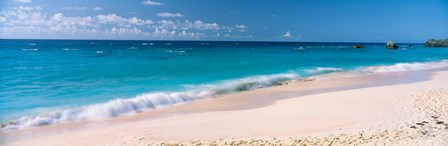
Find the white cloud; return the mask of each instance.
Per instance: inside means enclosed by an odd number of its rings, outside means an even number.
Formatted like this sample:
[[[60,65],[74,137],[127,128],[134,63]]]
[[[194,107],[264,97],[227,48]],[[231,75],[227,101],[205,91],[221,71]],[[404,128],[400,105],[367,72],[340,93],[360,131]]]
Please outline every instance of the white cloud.
[[[108,31],[104,32],[107,34],[141,34],[142,32],[143,31],[135,27],[131,28],[118,28],[114,27],[112,28]]]
[[[248,27],[244,25],[236,25],[236,28],[241,29],[246,29]]]
[[[79,26],[83,27],[88,26],[93,26],[95,22],[94,18],[90,17],[67,17],[65,16],[61,13],[57,13],[53,15],[49,22],[51,26],[72,26],[76,27]]]
[[[159,25],[154,26],[155,28],[172,29],[191,30],[189,29],[202,30],[218,30],[222,27],[216,23],[207,23],[200,21],[202,20],[191,21],[187,20],[183,21],[162,20],[161,20],[156,23]]]
[[[100,15],[96,16],[96,20],[97,19],[99,23],[103,23],[103,24],[107,23],[111,23],[124,24],[127,20],[126,18],[119,16],[115,14],[110,14],[108,15]]]
[[[220,25],[216,23],[205,22],[201,20],[189,21],[191,20],[162,20],[155,22],[151,20],[137,17],[125,17],[115,14],[106,14],[86,16],[75,16],[59,12],[51,14],[47,13],[39,6],[30,7],[26,6],[19,6],[6,9],[0,11],[0,38],[76,38],[87,38],[106,39],[110,38],[125,39],[148,39],[153,38],[176,39],[191,39],[204,38],[210,36],[223,38],[230,36],[227,34],[233,35],[230,30],[242,30],[248,28],[244,24],[232,26]],[[86,7],[88,9],[94,9]]]
[[[188,21],[186,21],[188,25],[192,27],[193,28],[201,30],[216,30],[220,29],[220,26],[216,23],[205,23],[199,20],[197,20],[192,23]]]
[[[24,3],[31,3],[33,1],[31,0],[14,0],[15,2]]]
[[[61,9],[68,10],[74,10],[83,11],[89,9],[86,7],[72,7],[68,6],[70,7],[65,7]]]
[[[104,9],[101,7],[95,7],[91,8],[87,7],[83,6],[85,7],[75,7],[67,6],[69,7],[64,7],[61,9],[66,10],[73,10],[82,11],[89,10],[100,11]]]
[[[150,20],[146,20],[140,19],[136,17],[133,17],[128,19],[128,23],[134,25],[142,25],[153,24],[153,21]]]
[[[96,11],[100,11],[104,9],[101,7],[94,7],[93,9]]]
[[[290,32],[291,31],[288,31],[282,36],[288,38],[292,38],[292,36]]]
[[[197,39],[206,37],[208,36],[203,33],[191,32],[185,31],[187,30],[180,31],[164,29],[158,29],[158,28],[154,30],[155,31],[151,34],[153,37],[160,38],[190,38]]]
[[[45,22],[46,15],[39,11],[39,10],[43,9],[42,8],[38,6],[32,7],[19,6],[21,7],[14,7],[9,10],[10,11],[3,10],[0,14],[1,17],[4,17],[4,24],[7,25],[11,26],[16,25],[43,25]]]
[[[240,32],[245,32],[247,28],[247,26],[242,24],[240,25],[236,25],[235,28],[239,29]]]
[[[179,13],[174,13],[164,12],[162,13],[158,13],[157,16],[162,17],[182,17],[185,16]]]
[[[0,22],[5,22],[6,20],[6,18],[1,16],[0,17]]]
[[[34,7],[26,6],[18,6],[20,7],[15,7],[11,8],[12,10],[25,11],[42,10],[42,7],[38,6],[32,6]]]
[[[129,27],[135,25],[141,26],[142,25],[146,25],[153,24],[153,22],[152,20],[146,19],[146,20],[135,17],[130,18],[126,18],[119,16],[115,14],[110,14],[108,15],[99,15],[95,17],[98,23],[105,24],[117,24],[120,26],[125,26]]]
[[[149,0],[145,0],[147,1],[142,1],[142,4],[147,5],[157,5],[158,6],[163,5],[163,3]]]

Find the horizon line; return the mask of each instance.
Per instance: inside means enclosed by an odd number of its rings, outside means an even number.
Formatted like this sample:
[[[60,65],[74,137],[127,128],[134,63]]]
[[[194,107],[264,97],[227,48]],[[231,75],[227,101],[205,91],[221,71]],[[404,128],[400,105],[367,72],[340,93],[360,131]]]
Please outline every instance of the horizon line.
[[[0,40],[52,40],[59,41],[57,40],[64,41],[62,40],[69,41],[158,41],[163,42],[161,41],[172,42],[258,42],[279,43],[385,43],[388,41],[380,42],[359,42],[353,41],[355,42],[347,41],[339,41],[341,42],[333,41],[288,41],[274,40],[270,41],[256,40],[156,40],[158,39],[153,40],[135,39],[136,40],[130,39],[62,39],[44,38],[40,39],[24,38],[0,38]],[[426,42],[396,42],[394,43],[403,44],[423,44]]]

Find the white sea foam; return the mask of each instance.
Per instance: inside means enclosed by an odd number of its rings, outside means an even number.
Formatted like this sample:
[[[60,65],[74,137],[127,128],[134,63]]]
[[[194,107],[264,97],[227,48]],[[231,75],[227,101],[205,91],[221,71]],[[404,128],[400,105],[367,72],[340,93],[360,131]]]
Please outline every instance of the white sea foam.
[[[393,72],[415,71],[422,70],[436,69],[437,68],[448,67],[448,60],[441,60],[443,61],[435,62],[425,62],[403,63],[398,63],[393,65],[373,66],[367,67],[363,67],[347,71],[342,71],[325,74],[318,75],[313,78],[320,79],[326,79],[330,78],[347,77],[358,76],[362,75],[378,73]]]
[[[70,48],[63,48],[64,51],[74,51],[79,49],[76,48],[72,49]]]
[[[340,71],[344,70],[342,68],[326,67],[316,67],[316,68],[305,70],[305,72],[313,74],[322,73],[327,73],[336,71]]]
[[[294,48],[294,50],[305,50],[305,48],[304,47],[300,47],[298,48]]]
[[[133,98],[125,99],[116,99],[103,103],[79,107],[63,109],[37,116],[24,117],[7,123],[2,123],[2,130],[22,129],[28,127],[53,124],[68,121],[97,120],[131,114],[151,109],[186,103],[194,100],[206,98],[228,93],[254,89],[271,86],[281,81],[294,79],[298,77],[296,74],[290,73],[292,74],[279,74],[264,76],[256,76],[233,80],[221,81],[214,84],[203,85],[195,86],[184,92],[163,92],[142,94]]]
[[[22,51],[38,51],[38,49],[36,48],[32,48],[34,49],[22,49]]]
[[[361,70],[373,73],[388,72],[396,72],[407,71],[424,70],[438,68],[444,67],[448,67],[448,60],[442,60],[444,61],[436,62],[427,62],[423,63],[419,62],[411,63],[398,63],[393,65],[385,66],[378,66],[368,67],[360,69]]]

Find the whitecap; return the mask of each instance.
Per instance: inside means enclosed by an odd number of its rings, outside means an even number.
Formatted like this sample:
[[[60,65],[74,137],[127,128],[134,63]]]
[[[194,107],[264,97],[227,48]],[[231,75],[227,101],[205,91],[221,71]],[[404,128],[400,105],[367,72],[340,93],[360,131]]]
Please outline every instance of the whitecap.
[[[294,50],[305,50],[305,48],[304,47],[300,47],[298,48],[294,48]]]
[[[38,51],[40,49],[34,48],[32,49],[22,49],[22,51]]]
[[[73,49],[69,48],[63,48],[64,51],[72,51],[79,50],[77,48]]]

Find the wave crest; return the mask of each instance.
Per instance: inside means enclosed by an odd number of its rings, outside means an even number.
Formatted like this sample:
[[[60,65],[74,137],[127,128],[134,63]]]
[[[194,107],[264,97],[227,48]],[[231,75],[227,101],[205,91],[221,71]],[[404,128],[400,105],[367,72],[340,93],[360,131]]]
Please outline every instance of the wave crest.
[[[136,113],[151,109],[161,108],[167,106],[186,103],[194,100],[212,97],[217,95],[254,89],[266,87],[274,85],[282,81],[294,79],[298,77],[297,74],[278,74],[266,76],[256,76],[233,80],[222,81],[215,84],[202,85],[194,87],[190,90],[183,92],[166,92],[148,93],[135,96],[137,97],[126,99],[116,99],[103,103],[65,109],[59,110],[42,115],[25,117],[6,123],[2,123],[2,130],[22,129],[26,127],[48,125],[68,121],[95,120],[103,119]]]
[[[340,71],[344,70],[342,68],[326,67],[316,67],[316,68],[305,70],[305,72],[313,74],[324,73],[334,72],[336,71]]]

